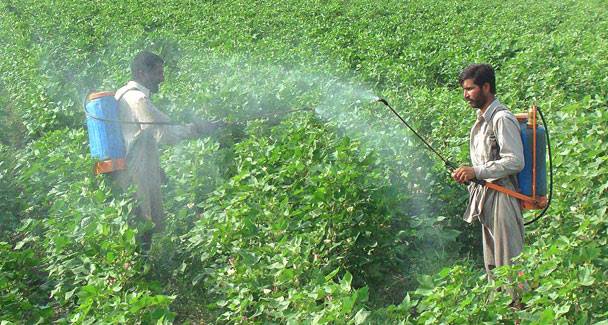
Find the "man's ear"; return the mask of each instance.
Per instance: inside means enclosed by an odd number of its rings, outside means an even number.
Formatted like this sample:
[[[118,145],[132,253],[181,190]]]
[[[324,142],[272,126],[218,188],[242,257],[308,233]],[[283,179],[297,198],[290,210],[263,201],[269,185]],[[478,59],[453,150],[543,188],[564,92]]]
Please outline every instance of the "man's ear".
[[[136,70],[135,73],[134,77],[139,80],[141,80],[145,78],[145,74],[143,70],[139,69],[140,70]]]
[[[489,94],[491,90],[491,87],[489,83],[487,82],[483,84],[482,89],[483,93],[485,94]]]

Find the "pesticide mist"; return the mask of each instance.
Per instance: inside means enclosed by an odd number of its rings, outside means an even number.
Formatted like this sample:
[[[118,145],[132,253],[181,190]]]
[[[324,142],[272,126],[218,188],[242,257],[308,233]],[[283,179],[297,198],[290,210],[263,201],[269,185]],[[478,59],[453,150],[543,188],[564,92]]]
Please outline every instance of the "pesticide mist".
[[[425,263],[436,265],[437,255],[429,253],[442,246],[442,230],[435,227],[438,202],[429,200],[433,184],[438,182],[432,171],[433,161],[423,147],[385,106],[375,100],[384,95],[353,73],[330,63],[319,66],[305,62],[296,62],[269,64],[265,60],[245,55],[226,55],[220,52],[183,47],[179,52],[164,53],[166,76],[159,93],[153,96],[152,102],[177,122],[189,123],[196,119],[218,120],[236,124],[239,131],[247,134],[238,139],[255,143],[261,149],[269,150],[276,138],[254,139],[247,132],[251,126],[270,129],[281,123],[313,118],[336,136],[356,143],[357,151],[348,151],[357,168],[367,168],[363,174],[363,183],[371,189],[381,189],[386,197],[376,201],[377,212],[393,223],[394,229],[403,230],[399,238],[392,236],[386,239],[416,252],[420,259],[399,272],[405,274],[424,268]],[[212,241],[216,225],[233,216],[232,222],[239,223],[251,216],[237,212],[251,210],[251,205],[225,206],[219,194],[234,181],[226,173],[235,149],[223,150],[222,140],[214,137],[192,141],[185,141],[176,146],[165,149],[161,163],[170,180],[163,190],[165,209],[168,215],[167,230],[159,236],[153,260],[156,276],[161,280],[181,262],[176,250],[186,244],[174,239],[181,235],[189,241],[202,237],[206,240],[185,249],[193,257],[218,245]],[[129,77],[128,66],[123,62],[122,73],[115,72],[97,84],[109,85],[104,90],[120,87]],[[282,198],[281,193],[268,194],[256,215],[262,215],[279,202],[291,202]],[[407,111],[416,111],[400,98],[387,98],[410,122],[416,122],[416,117],[407,115]],[[409,238],[415,232],[420,242],[430,246],[428,255],[422,244],[407,244],[401,238]],[[359,213],[362,218],[371,219],[364,205],[343,213]],[[310,130],[319,137],[329,136],[325,131]],[[326,227],[316,219],[316,228],[322,233]],[[373,157],[374,165],[367,165],[367,157]],[[381,177],[369,176],[364,173],[380,173]],[[294,207],[286,206],[285,211],[293,211]],[[283,162],[288,161],[290,157],[283,157]],[[387,205],[395,208],[383,210]],[[353,229],[353,239],[358,236]],[[300,109],[307,110],[288,113]]]
[[[382,95],[352,73],[340,73],[339,69],[327,70],[301,62],[281,65],[269,65],[248,57],[227,56],[208,51],[203,55],[183,55],[176,73],[166,78],[172,85],[165,85],[165,89],[172,89],[171,93],[165,93],[177,112],[189,108],[199,116],[205,116],[210,119],[237,122],[259,117],[266,121],[269,115],[304,108],[313,110],[315,116],[334,129],[341,136],[360,142],[362,150],[357,153],[362,162],[369,154],[377,157],[384,174],[382,182],[390,188],[392,197],[399,198],[399,209],[413,216],[412,222],[420,226],[420,235],[428,245],[429,252],[444,244],[447,232],[435,224],[443,218],[436,214],[447,202],[430,200],[434,184],[438,184],[438,178],[431,168],[435,162],[419,140],[413,137],[387,107],[375,100]],[[273,120],[296,118],[304,114],[314,114],[309,111],[272,116]],[[407,113],[407,103],[397,101],[395,106],[408,121],[415,122]],[[422,253],[435,260],[438,255]],[[190,96],[179,96],[186,93]]]
[[[416,160],[425,155],[424,150],[386,107],[374,100],[381,96],[351,73],[347,74],[325,70],[302,63],[291,63],[287,65],[270,65],[258,62],[254,59],[234,56],[230,57],[208,52],[202,57],[184,55],[181,60],[179,72],[167,78],[173,85],[165,84],[164,89],[172,88],[171,93],[164,94],[171,102],[171,110],[182,112],[190,110],[199,116],[205,116],[210,119],[237,122],[258,118],[278,117],[280,119],[290,118],[290,114],[281,115],[282,112],[288,112],[299,109],[312,109],[318,118],[335,127],[343,135],[361,142],[369,152],[376,152],[392,162],[402,175],[407,177],[424,172],[421,164],[416,165],[409,156],[416,156]],[[310,113],[299,112],[292,115]],[[184,97],[184,93],[190,94]]]

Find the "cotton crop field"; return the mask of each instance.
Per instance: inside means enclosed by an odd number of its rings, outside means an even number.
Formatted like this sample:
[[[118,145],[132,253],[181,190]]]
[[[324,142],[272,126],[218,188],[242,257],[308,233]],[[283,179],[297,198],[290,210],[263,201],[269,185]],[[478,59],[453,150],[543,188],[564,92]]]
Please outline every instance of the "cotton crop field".
[[[157,324],[463,324],[467,323],[602,324],[608,323],[608,42],[608,4],[604,1],[392,1],[185,1],[94,1],[4,0],[0,2],[0,307],[0,323]],[[514,266],[497,269],[494,283],[485,279],[479,223],[467,224],[461,219],[469,194],[451,179],[444,165],[375,97],[385,98],[437,151],[457,164],[469,164],[468,136],[476,114],[464,100],[457,76],[469,63],[489,63],[496,68],[498,97],[514,112],[525,112],[533,103],[542,108],[551,137],[553,168],[553,200],[545,216],[526,227],[525,249]],[[162,187],[166,227],[154,233],[149,249],[142,245],[142,235],[153,226],[137,217],[133,191],[117,191],[108,175],[94,175],[83,106],[84,97],[91,91],[114,91],[129,81],[131,59],[143,49],[160,55],[165,60],[165,80],[151,101],[177,123],[202,119],[226,122],[223,127],[205,136],[161,148],[161,166],[167,178]],[[511,296],[499,288],[525,282],[521,295],[524,309],[510,308]],[[532,221],[538,211],[525,212],[526,221]]]

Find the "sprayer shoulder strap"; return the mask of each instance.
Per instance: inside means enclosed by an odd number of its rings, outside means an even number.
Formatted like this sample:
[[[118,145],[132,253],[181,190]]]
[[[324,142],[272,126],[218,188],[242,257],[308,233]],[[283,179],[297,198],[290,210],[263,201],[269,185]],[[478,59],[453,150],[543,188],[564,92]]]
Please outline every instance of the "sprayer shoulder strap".
[[[118,103],[118,108],[120,108],[120,102],[124,96],[125,95],[129,92],[135,90],[140,91],[137,87],[133,86],[135,87],[131,87],[122,92],[116,99],[117,105]],[[136,122],[133,122],[138,126],[140,130],[142,129],[142,125]],[[124,125],[124,122],[123,123]]]
[[[498,105],[495,109],[490,118],[488,125],[490,132],[491,156],[491,160],[496,160],[500,159],[500,146],[496,137],[496,133],[494,131],[498,122],[498,118],[502,115],[508,118],[509,111],[502,105]],[[516,189],[518,188],[518,184],[516,175],[509,175],[508,177]],[[497,114],[501,112],[505,112],[502,114]]]
[[[498,105],[494,110],[488,122],[488,127],[490,131],[491,148],[493,155],[492,154],[492,159],[499,159],[498,155],[494,155],[496,149],[496,153],[500,152],[499,151],[499,147],[495,132],[494,131],[496,128],[497,118],[494,117],[500,112],[505,111],[507,111],[505,107],[501,105]]]
[[[85,115],[96,120],[107,122],[111,122],[123,124],[130,124],[137,125],[141,128],[142,125],[178,125],[177,123],[169,122],[147,122],[129,121],[117,120],[104,118],[100,117],[90,114],[86,108],[86,103],[85,106]],[[115,97],[116,102],[119,104],[120,101],[127,92],[135,90],[142,92],[137,87],[129,88],[119,95],[117,98]]]
[[[496,136],[495,130],[497,127],[498,120],[501,118],[506,118],[511,120],[517,124],[515,117],[510,113],[506,107],[499,105],[495,109],[490,118],[488,122],[488,127],[490,132],[491,142],[492,146],[499,149],[499,145]]]
[[[127,89],[120,94],[116,99],[117,102],[121,102],[120,101],[124,96],[124,95],[130,91],[135,90],[142,91],[140,90],[136,87],[131,87]]]

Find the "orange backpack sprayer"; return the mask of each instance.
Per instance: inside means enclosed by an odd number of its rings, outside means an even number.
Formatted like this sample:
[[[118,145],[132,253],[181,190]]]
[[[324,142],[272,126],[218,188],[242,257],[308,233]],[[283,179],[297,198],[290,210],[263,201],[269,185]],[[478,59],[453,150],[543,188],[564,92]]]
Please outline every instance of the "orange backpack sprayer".
[[[533,223],[546,212],[551,202],[553,181],[552,170],[551,150],[549,134],[542,112],[538,107],[533,105],[528,113],[514,114],[520,124],[520,133],[524,150],[524,157],[525,165],[523,170],[517,174],[518,185],[519,185],[518,191],[513,191],[499,185],[483,180],[473,179],[472,182],[503,193],[516,198],[520,200],[521,208],[527,210],[542,210],[534,219],[526,223],[526,225]],[[401,121],[407,127],[434,153],[444,162],[448,170],[451,172],[457,168],[455,164],[447,160],[438,152],[422,137],[393,109],[385,99],[381,98],[376,98],[375,102],[381,102],[391,110]],[[547,197],[547,187],[546,176],[547,172],[546,163],[547,152],[549,160],[549,175],[550,179],[549,192]],[[544,125],[539,124],[537,118],[537,112],[540,116]]]

